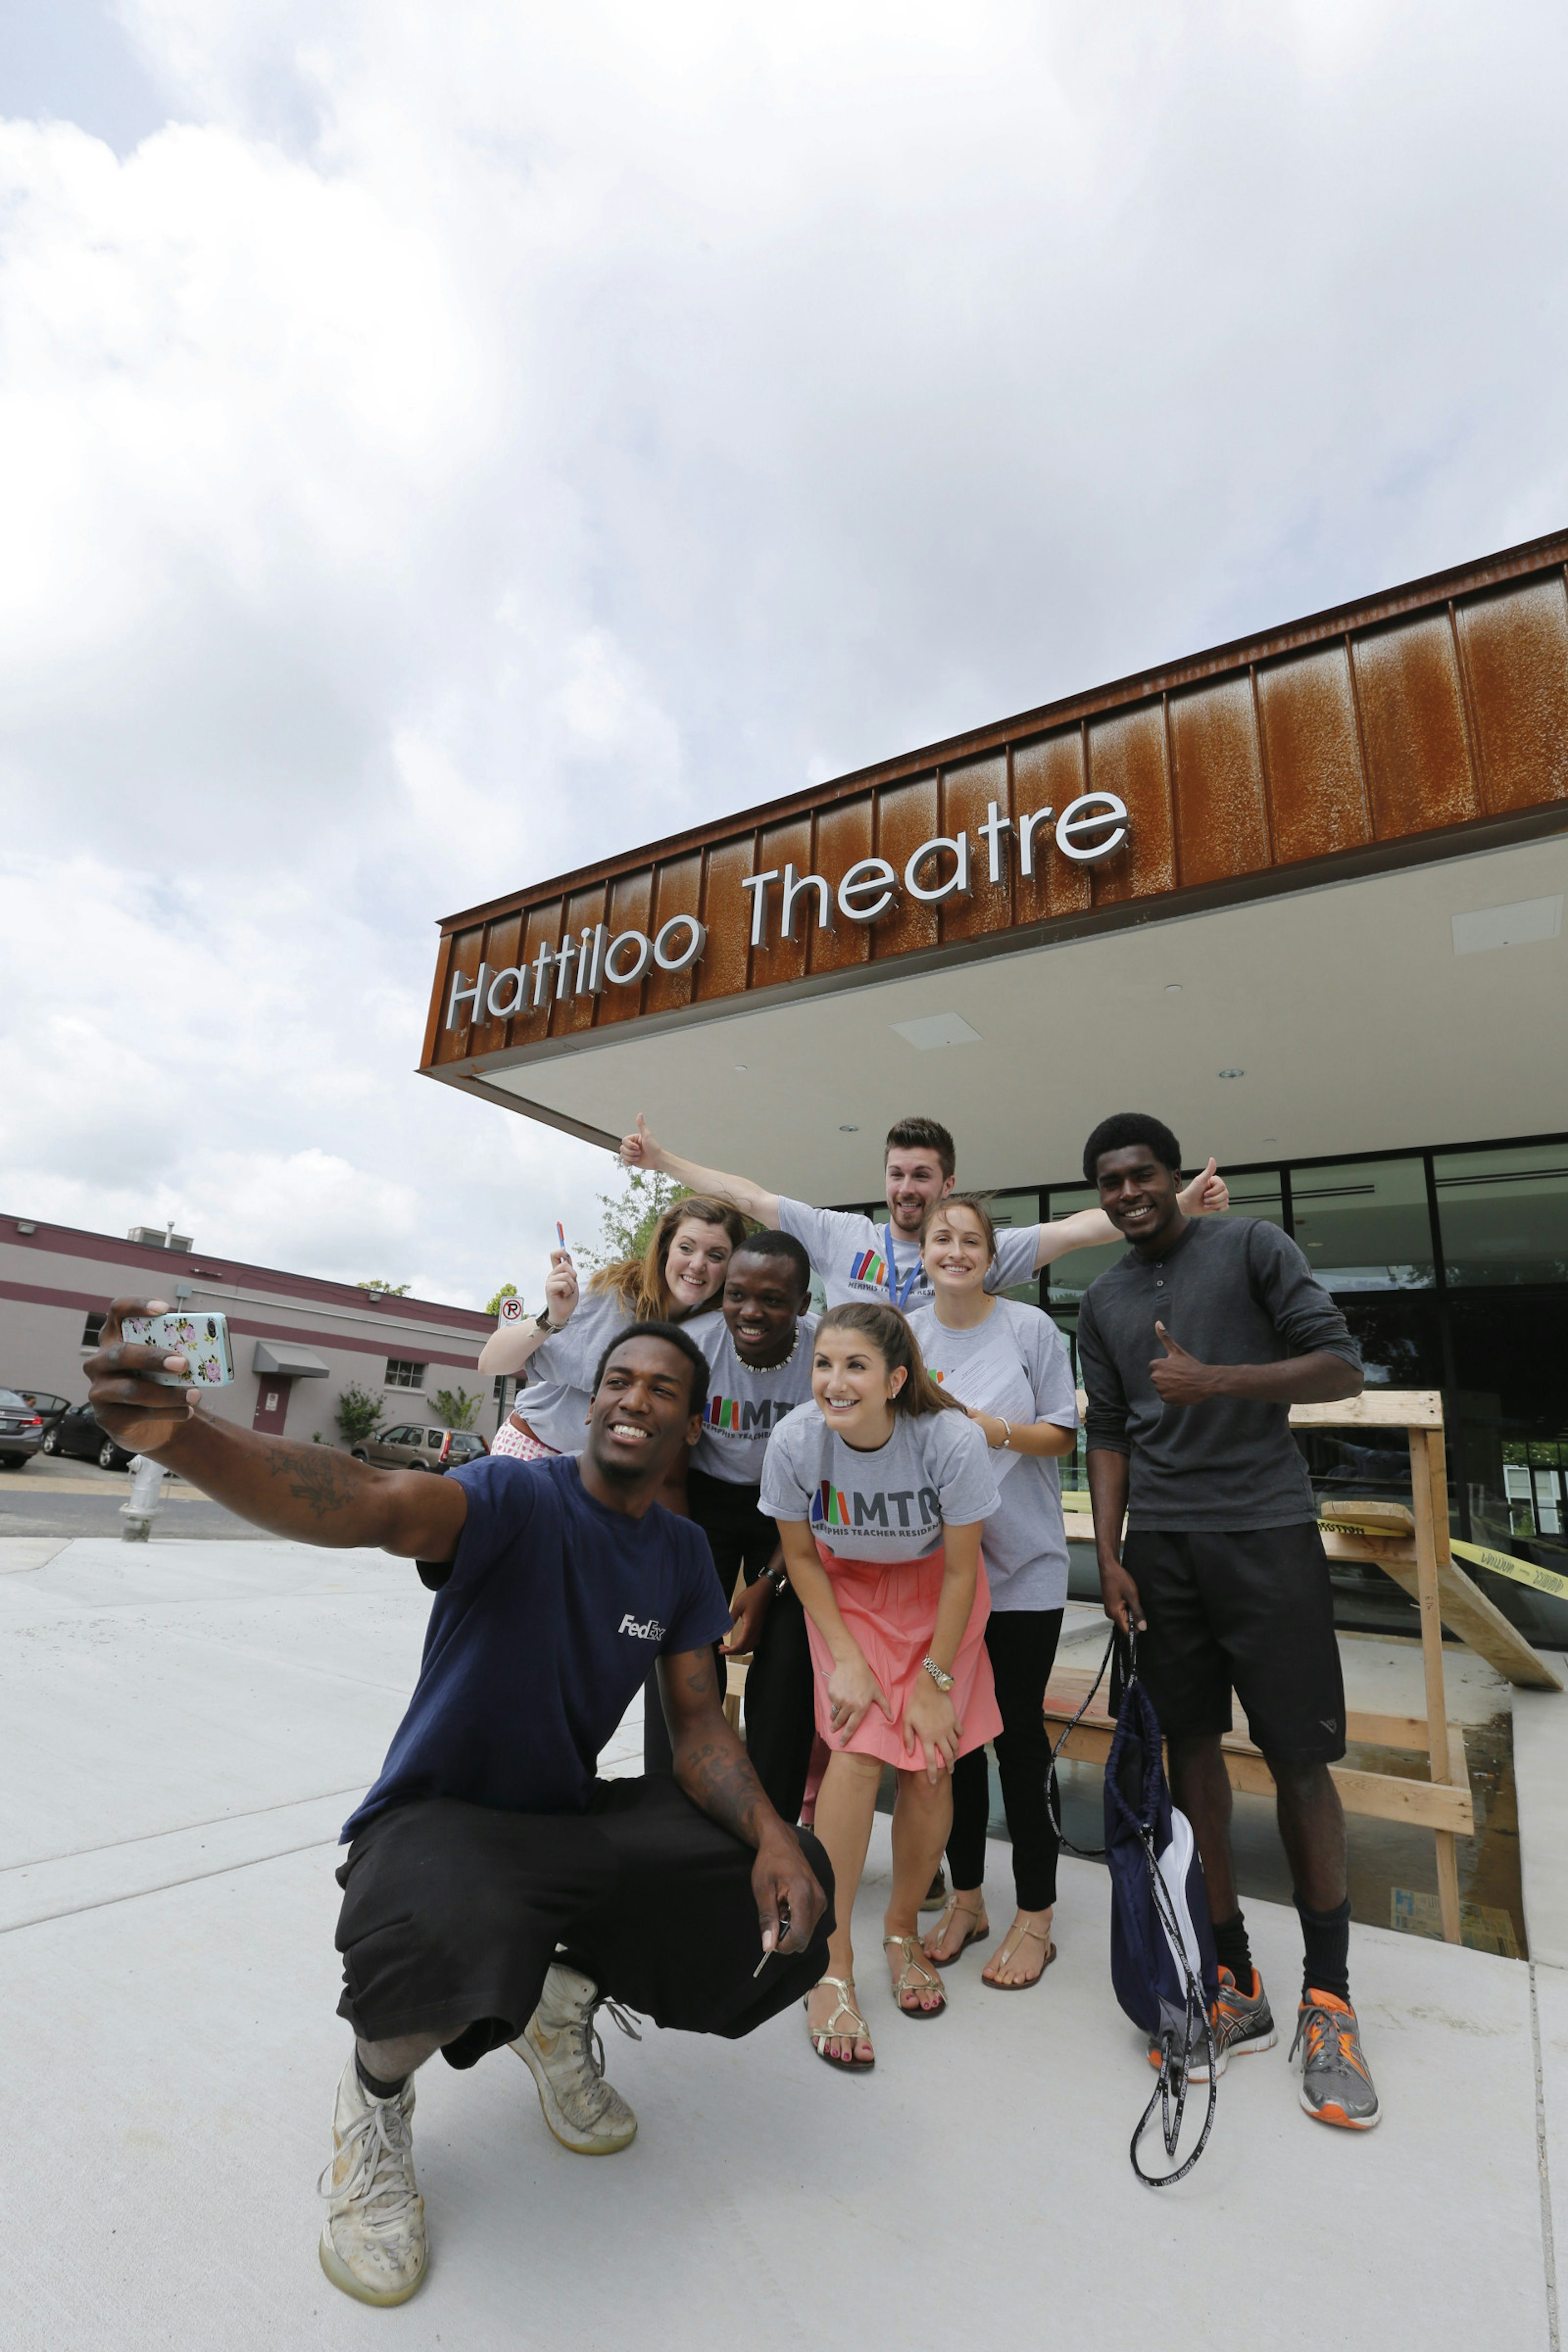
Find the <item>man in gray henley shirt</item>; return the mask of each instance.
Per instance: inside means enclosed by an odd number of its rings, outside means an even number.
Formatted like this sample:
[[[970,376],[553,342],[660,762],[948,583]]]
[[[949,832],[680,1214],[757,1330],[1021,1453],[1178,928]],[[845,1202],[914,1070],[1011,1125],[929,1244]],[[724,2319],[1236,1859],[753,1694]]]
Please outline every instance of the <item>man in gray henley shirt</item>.
[[[1302,2053],[1301,2105],[1318,2121],[1363,2130],[1380,2118],[1349,1994],[1346,1852],[1342,1808],[1327,1766],[1344,1755],[1344,1698],[1329,1580],[1310,1484],[1288,1424],[1290,1404],[1356,1396],[1363,1384],[1363,1362],[1342,1314],[1291,1239],[1266,1222],[1226,1216],[1191,1222],[1179,1206],[1180,1149],[1161,1121],[1126,1113],[1101,1122],[1086,1145],[1083,1172],[1131,1251],[1092,1284],[1080,1308],[1078,1351],[1088,1396],[1088,1465],[1104,1608],[1123,1629],[1137,1627],[1139,1672],[1167,1738],[1173,1795],[1192,1823],[1203,1865],[1221,1973],[1215,2024],[1220,2060],[1274,2046],[1275,2027],[1237,1899],[1229,1841],[1231,1791],[1221,1747],[1237,1692],[1277,1785],[1278,1817],[1305,1937],[1304,1973],[1296,2045]]]

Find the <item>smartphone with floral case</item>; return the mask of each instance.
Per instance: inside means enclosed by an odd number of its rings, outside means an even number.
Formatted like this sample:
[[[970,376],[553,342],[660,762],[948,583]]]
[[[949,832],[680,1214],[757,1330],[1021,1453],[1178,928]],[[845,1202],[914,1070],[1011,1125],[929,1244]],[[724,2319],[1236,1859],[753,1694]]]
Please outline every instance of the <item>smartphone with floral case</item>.
[[[151,1347],[165,1353],[184,1353],[189,1368],[184,1376],[163,1370],[145,1375],[158,1383],[178,1389],[231,1384],[235,1375],[226,1317],[221,1312],[170,1312],[159,1317],[127,1317],[122,1327],[122,1339],[131,1343]]]

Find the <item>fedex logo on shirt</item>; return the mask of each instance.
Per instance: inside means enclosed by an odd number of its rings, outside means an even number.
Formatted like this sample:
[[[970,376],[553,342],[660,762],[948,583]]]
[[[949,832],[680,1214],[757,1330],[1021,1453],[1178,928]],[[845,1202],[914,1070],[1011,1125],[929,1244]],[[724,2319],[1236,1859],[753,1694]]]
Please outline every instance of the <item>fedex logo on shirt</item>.
[[[655,1617],[639,1622],[629,1612],[623,1616],[617,1630],[621,1633],[638,1640],[658,1642],[665,1638],[667,1630]]]
[[[826,1479],[818,1487],[812,1500],[810,1517],[812,1525],[858,1530],[873,1528],[892,1533],[926,1531],[941,1524],[941,1498],[934,1489],[879,1491],[868,1496],[854,1489],[851,1501]],[[911,1514],[910,1506],[918,1501],[921,1516],[918,1523]],[[889,1518],[889,1506],[896,1517]]]

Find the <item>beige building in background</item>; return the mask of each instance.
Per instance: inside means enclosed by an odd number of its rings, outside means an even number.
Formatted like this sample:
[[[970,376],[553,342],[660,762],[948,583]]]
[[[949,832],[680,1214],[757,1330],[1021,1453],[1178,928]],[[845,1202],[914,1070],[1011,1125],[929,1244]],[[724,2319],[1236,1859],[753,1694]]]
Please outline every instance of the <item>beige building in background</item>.
[[[484,1390],[476,1428],[489,1439],[503,1406],[496,1383],[480,1381],[475,1370],[479,1349],[495,1326],[484,1313],[406,1297],[380,1299],[358,1287],[259,1266],[197,1249],[183,1237],[157,1233],[126,1240],[0,1213],[0,1385],[25,1386],[85,1401],[88,1387],[82,1370],[108,1302],[116,1296],[162,1297],[172,1307],[219,1308],[230,1321],[237,1381],[204,1400],[209,1411],[244,1425],[300,1439],[341,1442],[332,1413],[339,1397],[351,1385],[382,1393],[384,1422],[405,1419],[445,1425],[432,1401],[437,1390]]]

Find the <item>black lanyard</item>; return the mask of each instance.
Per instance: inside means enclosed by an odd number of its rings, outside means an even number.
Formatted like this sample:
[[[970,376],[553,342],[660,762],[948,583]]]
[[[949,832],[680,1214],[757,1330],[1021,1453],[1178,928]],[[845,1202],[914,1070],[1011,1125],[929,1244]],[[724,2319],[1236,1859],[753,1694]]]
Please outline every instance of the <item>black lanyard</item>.
[[[893,1306],[902,1311],[923,1269],[921,1260],[918,1255],[914,1265],[900,1286],[897,1273],[890,1222],[884,1228],[887,1283]]]

